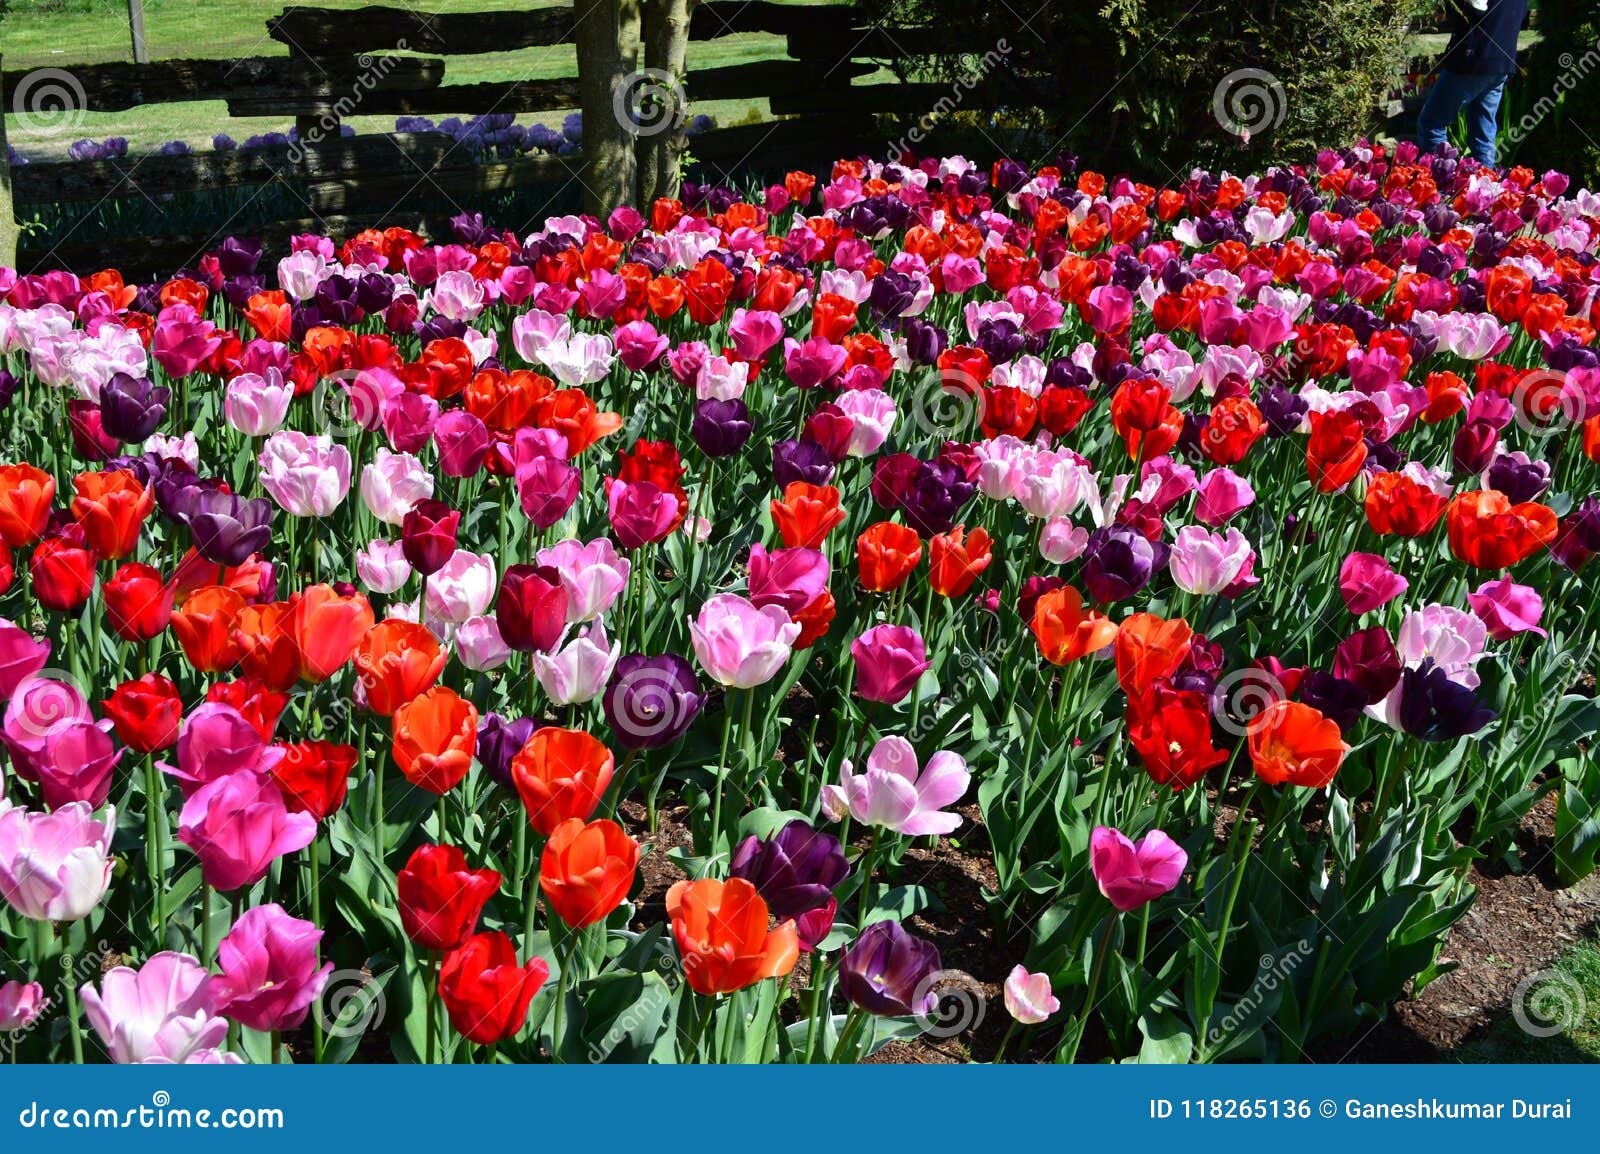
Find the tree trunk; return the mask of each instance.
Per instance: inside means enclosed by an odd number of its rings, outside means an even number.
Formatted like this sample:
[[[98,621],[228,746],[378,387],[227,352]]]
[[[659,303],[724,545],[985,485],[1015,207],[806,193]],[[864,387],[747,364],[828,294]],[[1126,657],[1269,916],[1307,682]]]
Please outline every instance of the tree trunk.
[[[14,267],[16,263],[19,232],[14,213],[6,132],[3,112],[6,94],[0,88],[0,267]]]
[[[653,132],[640,134],[637,145],[638,181],[638,205],[646,211],[655,199],[675,197],[679,187],[681,158],[686,150],[687,96],[684,85],[686,75],[689,23],[694,0],[644,0],[643,43],[646,70],[655,73],[676,106],[671,109],[671,116]]]
[[[604,219],[614,208],[631,200],[635,184],[635,167],[631,127],[617,111],[619,100],[625,97],[629,75],[624,54],[624,27],[623,0],[577,0],[575,42],[577,51],[583,135],[583,162],[580,177],[585,189],[585,209]]]

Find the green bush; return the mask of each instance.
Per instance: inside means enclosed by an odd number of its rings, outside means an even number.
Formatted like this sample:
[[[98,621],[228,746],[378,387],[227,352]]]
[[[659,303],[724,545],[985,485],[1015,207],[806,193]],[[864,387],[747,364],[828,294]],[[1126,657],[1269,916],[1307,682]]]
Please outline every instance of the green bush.
[[[973,61],[1003,36],[1009,51],[987,79],[1007,106],[994,124],[1025,127],[1040,155],[1057,146],[1105,168],[1135,170],[1157,177],[1197,164],[1241,165],[1241,151],[1256,165],[1264,159],[1305,156],[1331,143],[1348,141],[1379,126],[1382,104],[1403,73],[1411,21],[1429,5],[1418,0],[1168,0],[1050,0],[1024,25],[993,0],[864,0],[872,18],[890,24],[924,24],[948,30],[968,54],[912,62],[925,78],[970,76]]]
[[[1591,0],[1540,0],[1535,24],[1542,38],[1529,57],[1525,75],[1513,81],[1512,105],[1502,131],[1509,145],[1509,160],[1541,169],[1556,168],[1571,175],[1575,183],[1600,188],[1600,11]]]

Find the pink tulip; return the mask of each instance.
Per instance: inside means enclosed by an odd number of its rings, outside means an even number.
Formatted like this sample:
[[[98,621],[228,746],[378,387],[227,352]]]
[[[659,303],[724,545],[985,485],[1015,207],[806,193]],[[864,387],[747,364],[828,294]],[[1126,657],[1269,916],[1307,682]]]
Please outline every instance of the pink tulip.
[[[1194,471],[1190,466],[1169,456],[1161,456],[1145,463],[1141,471],[1140,495],[1163,516],[1185,496],[1196,488],[1196,479]]]
[[[895,402],[887,393],[879,388],[843,391],[833,401],[851,421],[851,432],[845,451],[847,456],[855,458],[867,457],[879,451],[893,428],[897,414]]]
[[[1489,635],[1497,640],[1504,640],[1524,632],[1531,632],[1543,638],[1547,632],[1538,625],[1543,609],[1542,597],[1533,588],[1515,583],[1507,576],[1482,584],[1476,591],[1468,594],[1467,598],[1472,610],[1487,628]]]
[[[619,359],[630,371],[644,371],[657,364],[670,346],[669,340],[659,334],[653,325],[643,320],[626,323],[618,327],[613,335]]]
[[[269,744],[253,724],[232,706],[218,702],[207,702],[198,706],[183,719],[177,745],[177,765],[157,763],[162,772],[175,779],[186,798],[192,797],[202,788],[223,778],[238,774],[265,776],[283,758],[283,750]]]
[[[586,544],[574,539],[564,540],[537,553],[537,565],[555,568],[568,595],[566,620],[569,624],[589,621],[608,611],[626,586],[631,572],[631,562],[618,554],[612,541],[602,536]]]
[[[840,783],[823,787],[821,805],[829,820],[840,821],[848,816],[864,824],[881,827],[906,836],[945,835],[958,828],[962,820],[959,814],[941,812],[963,797],[972,779],[964,759],[949,750],[938,751],[920,771],[913,747],[904,737],[891,736],[880,739],[869,755],[864,773],[856,774],[849,758],[841,762]]]
[[[75,921],[87,916],[100,902],[111,881],[110,845],[116,821],[115,809],[108,807],[102,820],[95,821],[91,807],[83,802],[68,804],[52,813],[29,811],[0,798],[0,895],[23,917],[54,922]]]
[[[185,1063],[199,1051],[215,1049],[226,1037],[229,1023],[215,1013],[212,977],[192,956],[169,951],[152,955],[138,971],[121,965],[102,975],[98,991],[92,983],[85,983],[80,990],[85,1016],[114,1063],[125,1064],[152,1062]]]
[[[1220,593],[1234,583],[1254,554],[1248,540],[1236,529],[1228,529],[1225,534],[1214,534],[1199,526],[1190,525],[1179,529],[1169,555],[1169,568],[1175,584],[1186,592],[1205,595]]]
[[[453,640],[457,657],[466,668],[476,671],[489,671],[504,665],[513,652],[504,640],[495,617],[491,614],[472,617],[459,626]]]
[[[227,423],[239,432],[252,437],[272,434],[281,428],[294,394],[294,388],[277,368],[268,368],[264,374],[242,373],[227,383],[224,400],[224,412]]]
[[[775,604],[760,608],[736,594],[717,594],[702,606],[698,617],[688,620],[692,644],[701,667],[717,682],[733,688],[751,688],[769,681],[789,659],[792,645],[803,628]]]
[[[206,784],[187,799],[180,814],[178,839],[200,856],[205,884],[224,892],[260,881],[276,858],[303,848],[316,837],[317,820],[306,812],[289,813],[278,788],[270,779],[248,771],[225,776]]]
[[[384,523],[399,526],[417,503],[432,496],[434,492],[434,477],[416,456],[403,452],[392,452],[380,447],[376,451],[373,461],[363,467],[359,488],[362,501],[375,518]]]
[[[37,768],[49,742],[76,724],[94,722],[87,702],[77,687],[68,683],[34,675],[22,679],[14,689],[0,725],[0,739],[10,754],[15,771],[26,780],[37,780]]]
[[[375,539],[356,554],[356,571],[362,583],[375,593],[386,594],[394,593],[404,586],[411,576],[412,570],[404,555],[403,545],[399,542],[392,542]]]
[[[584,703],[594,699],[605,687],[620,656],[620,645],[608,641],[603,621],[598,619],[553,653],[534,652],[530,655],[535,676],[553,703],[562,706]]]
[[[151,354],[171,378],[181,378],[190,375],[220,347],[221,341],[213,324],[201,317],[187,303],[177,303],[163,308],[157,319],[150,347]]]
[[[565,459],[555,456],[539,456],[517,467],[514,478],[522,510],[536,528],[546,530],[561,520],[577,499],[581,480],[580,472]]]
[[[449,411],[440,417],[434,428],[434,439],[439,455],[439,468],[446,476],[462,478],[475,476],[479,472],[491,446],[491,438],[484,421],[463,409]]]
[[[348,492],[351,478],[351,456],[349,450],[326,435],[313,436],[285,429],[267,439],[259,458],[259,481],[268,494],[290,515],[304,517],[326,517],[341,504]]]
[[[216,1011],[246,1027],[263,1032],[296,1028],[305,1022],[309,1008],[317,1000],[333,968],[331,961],[318,968],[318,946],[324,932],[311,922],[292,917],[279,905],[270,903],[245,911],[218,945],[217,962],[220,973],[211,983]]]
[[[35,639],[31,633],[4,618],[0,618],[0,702],[7,702],[18,688],[19,684],[39,671],[49,659],[51,644],[48,639]]]
[[[419,453],[431,440],[440,412],[437,401],[423,393],[403,392],[382,402],[380,412],[383,430],[392,447],[398,452]]]
[[[368,431],[376,431],[384,427],[384,416],[388,405],[406,393],[405,383],[390,369],[377,366],[360,370],[352,379],[336,378],[346,394],[350,417],[362,428]],[[433,412],[438,413],[435,405]]]
[[[122,756],[109,735],[110,722],[92,723],[79,720],[68,725],[48,738],[34,765],[45,805],[54,811],[77,801],[96,809],[104,803],[109,793],[112,774]]]
[[[0,1032],[12,1032],[28,1029],[46,1006],[43,987],[35,982],[25,984],[16,980],[0,984]]]
[[[1199,521],[1218,528],[1254,502],[1256,495],[1248,481],[1228,468],[1216,468],[1206,474],[1198,486],[1195,515]]]
[[[618,543],[624,548],[632,549],[663,538],[675,523],[679,509],[678,498],[649,481],[628,482],[615,478],[606,478],[606,492],[608,515]]]
[[[465,549],[456,549],[444,566],[429,577],[426,589],[425,612],[429,620],[460,624],[487,611],[494,602],[497,585],[497,574],[494,558],[488,553],[474,553]]]
[[[905,698],[929,666],[925,643],[915,629],[904,625],[882,624],[869,629],[852,642],[850,651],[856,667],[855,690],[865,700],[893,704]]]
[[[831,379],[843,369],[848,358],[848,351],[824,338],[814,337],[802,342],[791,339],[785,341],[784,372],[799,389],[813,388]]]
[[[1019,963],[1008,975],[1003,986],[1004,1004],[1014,1020],[1027,1026],[1041,1023],[1060,1010],[1060,1001],[1053,995],[1048,973],[1031,973]]]
[[[1093,829],[1090,840],[1090,866],[1100,891],[1119,911],[1126,912],[1137,908],[1173,889],[1181,878],[1188,861],[1185,851],[1162,831],[1151,831],[1138,843],[1131,842],[1126,836],[1112,828],[1101,826]]]
[[[737,356],[742,360],[758,361],[783,338],[784,329],[782,319],[772,311],[736,309],[730,321],[728,332],[728,338]]]
[[[1374,554],[1356,552],[1350,554],[1342,564],[1339,577],[1339,587],[1341,595],[1351,613],[1358,616],[1382,606],[1405,591],[1409,584],[1405,578],[1395,573],[1384,558]]]
[[[769,554],[760,542],[752,545],[749,558],[747,585],[751,602],[757,606],[777,605],[790,615],[799,613],[827,588],[830,568],[827,558],[818,550],[802,547],[779,549]]]

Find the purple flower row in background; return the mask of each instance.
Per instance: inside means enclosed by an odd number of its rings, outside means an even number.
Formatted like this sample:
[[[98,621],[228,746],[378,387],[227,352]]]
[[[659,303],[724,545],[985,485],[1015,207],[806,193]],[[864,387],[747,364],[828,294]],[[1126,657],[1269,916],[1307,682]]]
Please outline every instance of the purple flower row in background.
[[[581,114],[576,112],[565,117],[559,130],[543,124],[518,124],[513,113],[490,113],[469,118],[451,117],[437,122],[422,116],[402,116],[395,120],[396,133],[439,133],[449,136],[476,158],[504,160],[532,153],[563,155],[576,152],[581,144],[582,129]],[[298,130],[252,135],[239,143],[226,133],[217,133],[211,141],[216,152],[284,147],[299,141]],[[102,160],[126,157],[129,153],[129,140],[119,136],[98,141],[86,138],[75,142],[66,150],[69,160]],[[154,150],[155,155],[173,156],[189,154],[194,151],[185,141],[172,140]],[[716,126],[712,117],[703,114],[692,117],[686,127],[690,136]],[[31,158],[8,145],[8,162],[13,166],[27,165]],[[352,127],[342,124],[339,135],[347,137],[357,135]]]

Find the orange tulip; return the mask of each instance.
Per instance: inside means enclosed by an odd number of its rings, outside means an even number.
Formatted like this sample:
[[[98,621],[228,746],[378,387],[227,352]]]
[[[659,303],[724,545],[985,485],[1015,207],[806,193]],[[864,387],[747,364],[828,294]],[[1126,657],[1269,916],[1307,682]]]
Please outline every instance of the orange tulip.
[[[614,773],[614,757],[605,745],[593,736],[581,730],[547,726],[535,730],[511,762],[512,781],[526,808],[532,827],[547,837],[563,822],[574,818],[585,821],[594,813]]]
[[[904,583],[921,559],[923,550],[919,536],[912,528],[885,520],[869,526],[857,539],[859,577],[864,589],[875,592],[888,592]]]
[[[1248,747],[1253,764],[1261,779],[1272,785],[1289,784],[1321,789],[1331,783],[1348,748],[1343,741],[1338,725],[1311,706],[1300,702],[1280,700],[1268,705],[1249,725]]]
[[[393,714],[393,755],[406,779],[419,787],[442,796],[457,784],[470,769],[476,747],[478,714],[474,706],[447,687],[437,686],[400,707]]]
[[[19,548],[31,545],[41,538],[48,523],[56,488],[54,478],[32,464],[0,465],[0,538],[9,548]]]
[[[1069,585],[1047,591],[1037,599],[1031,627],[1043,656],[1052,664],[1063,665],[1103,649],[1115,640],[1119,632],[1119,626],[1104,615],[1091,609],[1085,610],[1081,593]]]
[[[556,825],[541,855],[539,885],[550,907],[566,924],[577,929],[603,920],[622,902],[633,882],[641,848],[613,821],[599,820],[586,824],[576,817]]]
[[[791,919],[770,930],[768,907],[750,882],[736,877],[725,882],[715,879],[678,882],[669,889],[666,901],[667,911],[684,965],[685,978],[695,992],[706,995],[735,992],[764,979],[786,975],[794,968],[799,952],[797,928]]]
[[[803,547],[820,549],[828,533],[844,521],[847,516],[841,507],[839,490],[832,486],[819,486],[801,481],[792,481],[785,487],[782,500],[774,499],[770,502],[772,519],[786,548]]]
[[[992,539],[983,528],[974,529],[969,537],[964,526],[958,526],[950,532],[933,536],[929,545],[930,567],[929,582],[934,592],[944,597],[957,597],[966,593],[979,576],[993,561]]]
[[[300,657],[300,674],[305,680],[318,683],[328,679],[350,659],[361,640],[374,624],[374,613],[365,595],[340,596],[330,585],[318,584],[294,595],[289,602],[288,630]]]
[[[239,649],[233,638],[234,628],[245,606],[244,599],[234,590],[221,586],[207,586],[196,590],[183,601],[181,608],[173,613],[171,621],[187,660],[199,672],[219,672],[232,668],[239,660]]]
[[[273,690],[283,692],[292,687],[299,678],[299,653],[287,627],[290,605],[284,601],[262,604],[246,604],[239,613],[232,629],[232,640],[237,650],[239,663],[245,675],[257,678]]]
[[[89,545],[101,558],[120,559],[132,552],[137,545],[142,525],[154,507],[154,494],[127,469],[98,473],[81,473],[74,477],[75,496],[71,504],[72,514],[84,530]]]
[[[1556,537],[1557,519],[1552,509],[1535,502],[1524,502],[1513,506],[1505,494],[1496,490],[1478,490],[1460,494],[1450,503],[1446,515],[1448,540],[1455,556],[1469,565],[1483,569],[1500,569],[1510,567],[1550,544]]]
[[[434,685],[445,667],[446,655],[430,629],[418,623],[391,618],[375,624],[361,639],[354,654],[355,665],[369,708],[380,716],[392,716],[396,710]]]
[[[1118,681],[1130,699],[1144,695],[1155,682],[1171,676],[1181,665],[1188,653],[1194,633],[1184,619],[1166,620],[1150,613],[1137,613],[1123,620],[1116,632],[1114,654]]]

